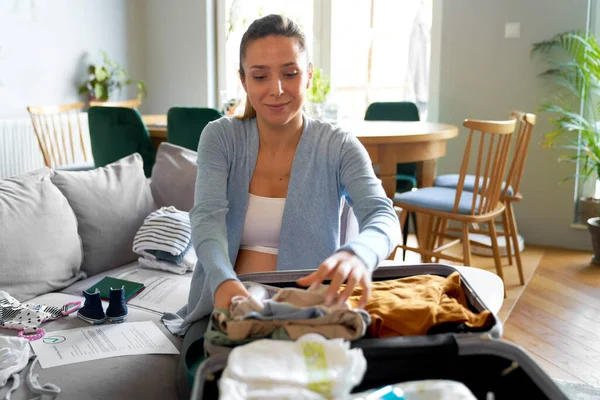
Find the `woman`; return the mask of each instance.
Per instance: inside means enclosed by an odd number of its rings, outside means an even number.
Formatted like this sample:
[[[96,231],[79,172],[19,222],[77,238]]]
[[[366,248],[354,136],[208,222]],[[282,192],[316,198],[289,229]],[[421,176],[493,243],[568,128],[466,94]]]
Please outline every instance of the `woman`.
[[[227,309],[233,296],[249,296],[237,278],[237,274],[292,269],[319,269],[298,281],[301,286],[319,285],[325,279],[332,280],[326,298],[331,299],[343,282],[347,284],[338,301],[345,301],[358,284],[364,288],[363,304],[368,298],[372,272],[378,263],[389,255],[399,242],[400,230],[397,216],[372,168],[367,152],[355,137],[329,124],[312,120],[302,113],[302,109],[312,76],[312,66],[308,59],[305,36],[294,22],[278,15],[269,15],[253,22],[243,36],[240,48],[240,80],[247,94],[246,110],[242,118],[222,118],[209,124],[201,135],[198,150],[198,172],[195,193],[195,206],[190,212],[193,242],[199,261],[192,280],[188,305],[178,313],[184,318],[180,333],[190,328],[188,336],[198,337],[206,327],[203,318],[215,308]],[[357,238],[339,247],[340,204],[342,196],[346,197],[359,221],[360,232]]]
[[[190,324],[209,314],[213,308],[227,309],[233,296],[248,296],[247,291],[237,278],[237,274],[292,269],[319,269],[298,281],[301,286],[317,285],[326,279],[332,279],[327,297],[332,298],[343,282],[348,283],[338,300],[344,302],[358,284],[366,289],[363,304],[368,298],[372,272],[378,263],[389,255],[398,243],[400,231],[398,220],[391,203],[374,173],[366,150],[355,137],[332,125],[307,118],[302,109],[312,76],[312,66],[308,59],[305,36],[294,22],[278,15],[269,15],[253,22],[243,36],[240,47],[240,78],[247,95],[246,110],[241,118],[222,118],[209,124],[202,133],[198,149],[198,172],[195,191],[195,206],[190,212],[193,243],[200,262],[192,280],[191,291],[182,328],[184,332]],[[362,227],[357,238],[339,248],[339,223],[341,196],[346,197]]]

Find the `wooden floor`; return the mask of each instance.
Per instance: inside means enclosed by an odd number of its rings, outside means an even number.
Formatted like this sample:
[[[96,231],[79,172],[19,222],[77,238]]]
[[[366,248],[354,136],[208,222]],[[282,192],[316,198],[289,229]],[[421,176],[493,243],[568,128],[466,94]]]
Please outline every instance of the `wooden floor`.
[[[527,245],[523,258],[526,286],[519,285],[515,267],[508,265],[507,257],[502,259],[507,291],[507,296],[499,316],[504,322],[504,338],[523,347],[536,362],[553,378],[585,384],[600,388],[600,265],[590,264],[592,252],[577,251]],[[472,261],[474,266],[494,272],[493,258],[475,256]],[[407,261],[414,263],[419,262],[419,256],[414,253],[407,253]],[[416,245],[415,238],[409,235],[409,244]]]
[[[538,248],[544,252],[536,271],[510,313],[505,324],[504,338],[525,348],[529,353],[551,377],[600,387],[600,266],[590,263],[592,253],[551,248]]]

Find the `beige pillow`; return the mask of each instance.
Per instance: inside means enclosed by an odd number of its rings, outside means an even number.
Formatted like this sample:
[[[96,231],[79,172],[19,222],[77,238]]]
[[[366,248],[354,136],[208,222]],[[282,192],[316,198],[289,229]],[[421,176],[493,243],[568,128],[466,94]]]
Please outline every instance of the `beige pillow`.
[[[156,209],[149,185],[144,174],[142,157],[136,153],[103,167],[88,171],[69,172],[65,171],[55,171],[52,181],[58,187],[68,200],[77,217],[79,226],[78,231],[83,243],[84,258],[81,269],[91,276],[136,260],[137,256],[132,249],[135,234],[142,224],[146,216]]]
[[[158,207],[171,206],[183,211],[190,211],[194,204],[194,198],[195,184],[197,172],[197,153],[189,149],[166,142],[162,142],[159,146],[157,151],[155,164],[154,164],[151,177],[151,187],[153,196]]]
[[[20,301],[24,301],[39,295],[65,288],[86,275],[80,271],[82,259],[81,241],[77,233],[77,219],[67,200],[51,182],[52,170],[43,168],[32,172],[0,181],[0,290],[5,291]]]

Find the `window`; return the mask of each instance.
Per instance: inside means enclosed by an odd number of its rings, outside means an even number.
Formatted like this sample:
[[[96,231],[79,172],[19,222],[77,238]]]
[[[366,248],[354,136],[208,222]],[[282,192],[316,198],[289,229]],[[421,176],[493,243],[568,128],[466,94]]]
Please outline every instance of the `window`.
[[[429,70],[430,36],[432,20],[432,0],[332,0],[331,21],[331,67],[332,99],[338,106],[338,115],[343,119],[362,119],[368,104],[377,101],[412,101],[418,104],[422,119],[426,118],[429,83]]]
[[[219,101],[221,105],[232,99],[246,99],[238,76],[239,60],[239,46],[242,35],[253,20],[270,13],[279,13],[287,15],[299,24],[307,36],[310,58],[331,80],[331,92],[327,101],[338,109],[338,119],[362,119],[368,104],[377,101],[413,101],[418,105],[422,119],[426,119],[428,102],[430,37],[432,18],[432,0],[320,0],[316,1],[298,0],[226,0],[218,2],[217,18],[219,33]]]
[[[239,62],[239,48],[242,36],[250,24],[256,19],[273,13],[286,15],[297,23],[307,36],[307,43],[312,43],[313,7],[313,2],[304,0],[224,0],[224,7],[224,23],[218,24],[218,29],[222,29],[221,35],[224,35],[225,57],[218,71],[225,76],[219,79],[219,101],[220,106],[232,99],[245,99],[245,93],[238,76]]]

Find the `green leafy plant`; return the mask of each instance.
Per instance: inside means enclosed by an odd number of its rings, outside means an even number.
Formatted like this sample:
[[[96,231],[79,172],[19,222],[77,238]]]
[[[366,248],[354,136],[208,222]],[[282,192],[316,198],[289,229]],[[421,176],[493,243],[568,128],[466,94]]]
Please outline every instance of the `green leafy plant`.
[[[313,75],[311,85],[308,90],[307,96],[309,101],[313,103],[325,103],[326,98],[330,91],[330,81],[329,77],[324,76],[322,70],[317,67],[313,67]]]
[[[594,36],[575,31],[556,34],[553,38],[533,44],[530,55],[543,57],[550,67],[539,75],[552,81],[556,84],[551,99],[541,106],[540,111],[553,114],[549,119],[556,129],[545,134],[544,148],[561,148],[568,151],[560,156],[559,161],[579,163],[581,176],[585,182],[595,171],[600,178],[600,130],[597,122],[600,111],[598,97],[600,90],[600,50]],[[572,175],[563,180],[576,177]]]
[[[103,60],[103,64],[99,65],[90,65],[88,68],[88,77],[78,88],[80,94],[88,94],[92,100],[105,101],[111,99],[116,89],[120,91],[124,87],[134,84],[138,87],[138,97],[140,100],[147,95],[147,91],[144,82],[140,80],[131,80],[127,71],[117,63],[108,57],[105,51],[102,51]]]

